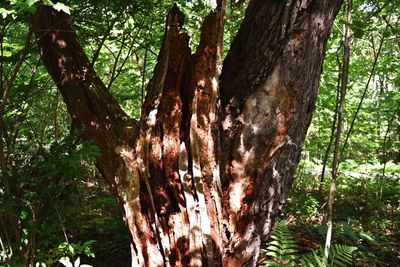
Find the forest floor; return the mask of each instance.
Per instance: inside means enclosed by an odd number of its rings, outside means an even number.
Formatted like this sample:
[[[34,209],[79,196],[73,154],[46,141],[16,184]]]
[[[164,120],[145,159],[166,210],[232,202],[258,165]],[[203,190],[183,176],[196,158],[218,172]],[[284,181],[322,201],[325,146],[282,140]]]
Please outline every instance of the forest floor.
[[[396,267],[400,266],[400,173],[395,170],[386,174],[383,180],[380,172],[343,170],[338,183],[334,206],[334,216],[333,243],[357,247],[354,257],[354,266],[385,266]],[[293,186],[290,196],[284,209],[283,216],[298,243],[300,251],[308,252],[324,246],[327,228],[325,222],[325,208],[327,201],[328,191],[330,179],[328,174],[322,192],[318,192],[319,179],[322,168],[305,168],[298,171],[298,177]]]
[[[399,173],[395,172],[390,179],[380,179],[377,172],[364,172],[356,170],[342,172],[335,198],[334,215],[333,244],[338,244],[357,247],[354,257],[354,266],[383,266],[396,267],[400,266],[400,179],[396,179]],[[95,183],[89,181],[81,186],[79,193],[81,201],[76,221],[70,220],[70,225],[66,225],[74,236],[73,240],[80,241],[95,240],[92,249],[96,258],[82,256],[82,262],[98,267],[109,266],[122,267],[130,265],[130,256],[129,233],[120,215],[119,207],[104,183],[100,177]],[[300,166],[296,179],[281,218],[286,220],[296,242],[299,253],[306,253],[317,250],[324,246],[326,232],[325,217],[325,210],[330,179],[328,174],[322,192],[318,192],[320,168],[304,168]]]

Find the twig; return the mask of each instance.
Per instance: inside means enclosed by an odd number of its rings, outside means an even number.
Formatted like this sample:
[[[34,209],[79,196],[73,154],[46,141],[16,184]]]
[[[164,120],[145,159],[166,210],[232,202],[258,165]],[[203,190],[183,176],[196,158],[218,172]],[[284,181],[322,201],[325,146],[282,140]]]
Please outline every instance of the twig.
[[[350,135],[351,135],[357,117],[362,105],[369,87],[370,82],[375,72],[376,67],[381,50],[384,41],[384,37],[383,36],[380,42],[378,50],[374,58],[373,66],[371,71],[366,85],[355,113],[346,136],[345,140],[343,144],[342,150],[340,154],[340,159],[342,159],[346,149]]]

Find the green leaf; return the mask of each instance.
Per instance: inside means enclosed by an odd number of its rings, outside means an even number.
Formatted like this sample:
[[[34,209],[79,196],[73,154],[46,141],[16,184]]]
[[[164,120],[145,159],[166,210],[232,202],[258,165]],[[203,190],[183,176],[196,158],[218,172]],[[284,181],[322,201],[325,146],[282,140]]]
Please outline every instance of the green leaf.
[[[70,261],[69,258],[63,258],[58,261],[61,263],[66,267],[74,267]]]
[[[270,251],[280,252],[283,250],[279,247],[273,246],[269,246],[266,248]]]
[[[362,233],[359,233],[359,236],[363,239],[365,239],[369,241],[374,241],[374,239],[369,235],[364,232],[360,232]]]
[[[3,18],[4,19],[9,15],[13,14],[16,12],[13,10],[8,10],[4,8],[0,8],[0,14]]]
[[[50,0],[43,0],[43,2],[42,0],[43,4],[50,6],[53,6],[55,4]]]
[[[269,251],[265,254],[268,256],[274,257],[274,258],[278,257],[279,254],[275,252],[271,251]]]
[[[277,263],[273,261],[268,260],[270,261],[265,261],[263,262],[265,266],[269,266],[273,267],[278,266],[282,266]]]
[[[41,0],[26,0],[26,3],[28,7],[30,7],[34,5],[36,3],[40,1]]]
[[[65,13],[70,15],[70,8],[64,4],[62,3],[57,3],[53,5],[53,8],[58,11],[63,11]]]
[[[74,263],[74,267],[79,267],[80,265],[80,257],[78,257]]]

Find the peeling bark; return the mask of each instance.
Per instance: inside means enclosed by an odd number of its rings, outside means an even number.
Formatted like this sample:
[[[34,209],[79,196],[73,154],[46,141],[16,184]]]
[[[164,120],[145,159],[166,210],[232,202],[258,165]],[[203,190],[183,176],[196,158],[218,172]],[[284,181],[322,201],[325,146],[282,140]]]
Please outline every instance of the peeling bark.
[[[124,217],[132,235],[132,266],[256,266],[262,241],[268,237],[288,194],[315,103],[324,50],[332,22],[342,2],[324,0],[290,1],[254,0],[250,2],[245,19],[223,65],[221,77],[222,41],[225,1],[220,0],[216,9],[203,22],[200,44],[193,55],[189,47],[189,36],[181,30],[184,16],[175,4],[168,14],[163,42],[153,76],[147,87],[147,92],[139,122],[132,121],[122,110],[96,74],[80,46],[67,15],[41,5],[32,23],[44,63],[59,89],[75,124],[86,131],[85,138],[94,138],[101,151],[96,165],[112,186],[124,212]]]

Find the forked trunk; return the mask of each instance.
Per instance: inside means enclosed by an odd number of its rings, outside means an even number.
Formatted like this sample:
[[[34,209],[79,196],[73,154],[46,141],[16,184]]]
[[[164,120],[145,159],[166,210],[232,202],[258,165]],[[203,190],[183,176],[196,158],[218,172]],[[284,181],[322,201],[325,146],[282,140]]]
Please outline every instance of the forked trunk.
[[[44,62],[64,98],[75,124],[86,130],[86,138],[94,138],[101,151],[96,165],[112,187],[123,209],[125,220],[132,234],[132,266],[256,266],[262,242],[268,237],[289,192],[304,140],[314,108],[325,46],[332,22],[340,7],[341,1],[322,0],[294,1],[252,0],[249,5],[244,21],[224,62],[221,75],[221,50],[225,1],[218,1],[218,8],[206,18],[203,24],[200,44],[194,54],[190,52],[188,35],[181,30],[184,16],[175,4],[167,16],[164,38],[153,77],[149,83],[139,122],[134,122],[124,113],[93,70],[79,43],[66,14],[41,6],[33,21],[33,25]]]

